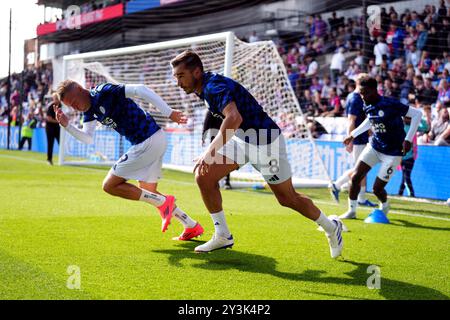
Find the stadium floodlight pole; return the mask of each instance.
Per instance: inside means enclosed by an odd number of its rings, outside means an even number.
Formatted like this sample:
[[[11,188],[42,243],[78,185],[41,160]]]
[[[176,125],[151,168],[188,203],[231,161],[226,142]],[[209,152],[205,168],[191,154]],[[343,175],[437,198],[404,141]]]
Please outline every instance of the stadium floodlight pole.
[[[65,129],[61,129],[60,132],[59,148],[59,152],[58,163],[60,166],[64,164],[64,156],[65,140],[66,134]],[[62,78],[63,80],[64,81],[66,77],[67,73],[66,71],[67,63],[65,59],[63,58]],[[61,104],[62,106],[62,101]]]
[[[9,56],[8,73],[7,88],[6,95],[8,110],[8,117],[7,138],[7,148],[9,151],[10,147],[11,125],[11,103],[10,99],[11,95],[11,35],[12,27],[11,29],[12,23],[12,10],[10,7],[9,33]]]

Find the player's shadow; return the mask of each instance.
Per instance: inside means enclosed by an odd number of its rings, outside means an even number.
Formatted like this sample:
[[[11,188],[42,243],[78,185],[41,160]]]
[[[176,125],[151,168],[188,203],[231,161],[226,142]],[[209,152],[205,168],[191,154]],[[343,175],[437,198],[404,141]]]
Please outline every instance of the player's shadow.
[[[182,261],[186,259],[196,260],[200,262],[194,265],[195,268],[211,270],[236,270],[244,272],[267,274],[276,277],[288,280],[295,281],[336,284],[346,286],[362,287],[367,288],[367,280],[371,274],[368,273],[368,267],[372,264],[349,261],[341,261],[357,267],[349,272],[345,272],[343,277],[326,276],[327,271],[321,270],[306,270],[300,273],[283,272],[277,270],[277,261],[273,258],[265,256],[237,251],[238,250],[222,250],[207,254],[196,254],[191,250],[200,243],[196,243],[184,243],[180,245],[184,248],[176,249],[154,250],[154,252],[168,255],[168,261],[172,266],[183,267]],[[387,299],[399,300],[416,299],[450,299],[445,295],[437,290],[418,285],[411,284],[395,280],[388,279],[381,275],[381,289],[376,290],[380,295]],[[323,293],[318,294],[328,295],[340,298],[343,296],[334,295],[327,292]],[[357,297],[346,297],[344,298],[361,299]],[[186,248],[192,249],[187,252]]]
[[[406,220],[400,219],[392,219],[390,225],[397,226],[405,227],[410,228],[414,228],[431,230],[440,231],[450,231],[450,227],[442,227],[426,226],[414,223],[411,222]]]

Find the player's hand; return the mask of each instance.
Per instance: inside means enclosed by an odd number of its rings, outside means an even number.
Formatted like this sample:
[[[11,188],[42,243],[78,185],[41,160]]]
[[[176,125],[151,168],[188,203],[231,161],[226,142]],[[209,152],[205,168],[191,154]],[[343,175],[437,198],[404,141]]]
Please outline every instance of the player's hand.
[[[210,164],[212,164],[212,159],[213,157],[210,152],[205,152],[199,157],[193,160],[195,163],[194,170],[193,168],[193,173],[195,173],[197,169],[200,176],[206,175],[209,171]]]
[[[69,123],[69,119],[68,118],[64,113],[61,108],[56,108],[58,107],[54,106],[55,116],[56,114],[56,119],[63,127],[67,127]]]
[[[353,136],[350,136],[346,137],[343,141],[344,145],[347,146],[353,142],[354,137]]]
[[[406,140],[403,143],[403,156],[411,150],[412,145],[410,141]]]
[[[178,111],[174,110],[169,117],[173,122],[175,122],[179,124],[186,124],[187,122],[187,117],[180,111]]]
[[[353,149],[353,140],[352,142],[348,143],[345,148],[348,153],[352,153]]]

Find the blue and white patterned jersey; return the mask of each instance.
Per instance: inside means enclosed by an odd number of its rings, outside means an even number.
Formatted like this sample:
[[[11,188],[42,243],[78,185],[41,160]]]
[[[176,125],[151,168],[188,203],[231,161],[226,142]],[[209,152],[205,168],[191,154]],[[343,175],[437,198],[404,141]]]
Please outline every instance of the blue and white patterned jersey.
[[[379,101],[372,105],[365,105],[364,110],[371,123],[371,128],[374,133],[371,140],[371,144],[374,149],[386,155],[398,156],[402,156],[403,143],[406,136],[404,129],[404,123],[402,117],[408,114],[409,106],[403,104],[395,99],[381,96]]]
[[[253,96],[241,85],[237,82],[231,79],[221,75],[209,72],[205,72],[203,76],[203,85],[202,92],[198,96],[207,102],[209,111],[216,117],[224,118],[222,112],[227,105],[234,101],[243,120],[239,128],[243,130],[246,135],[242,137],[237,133],[236,135],[245,141],[254,144],[264,144],[273,142],[279,135],[281,131],[277,124],[272,119],[263,109]],[[253,135],[248,133],[256,129],[257,138],[253,140]]]
[[[90,90],[91,102],[91,107],[84,114],[84,122],[96,120],[100,122],[104,125],[113,129],[123,136],[133,145],[141,143],[150,137],[161,128],[158,125],[151,115],[138,106],[132,99],[125,97],[125,85],[116,85],[108,83],[103,83]]]

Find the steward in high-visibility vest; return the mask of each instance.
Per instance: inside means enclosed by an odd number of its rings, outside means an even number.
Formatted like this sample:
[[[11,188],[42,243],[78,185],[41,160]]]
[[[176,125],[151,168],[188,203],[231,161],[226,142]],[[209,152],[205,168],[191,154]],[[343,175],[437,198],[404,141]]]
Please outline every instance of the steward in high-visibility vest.
[[[32,114],[27,115],[27,119],[22,126],[21,133],[21,140],[19,144],[19,150],[22,150],[25,142],[28,141],[28,150],[31,150],[32,146],[32,143],[33,131],[37,124],[37,120],[34,118]]]

